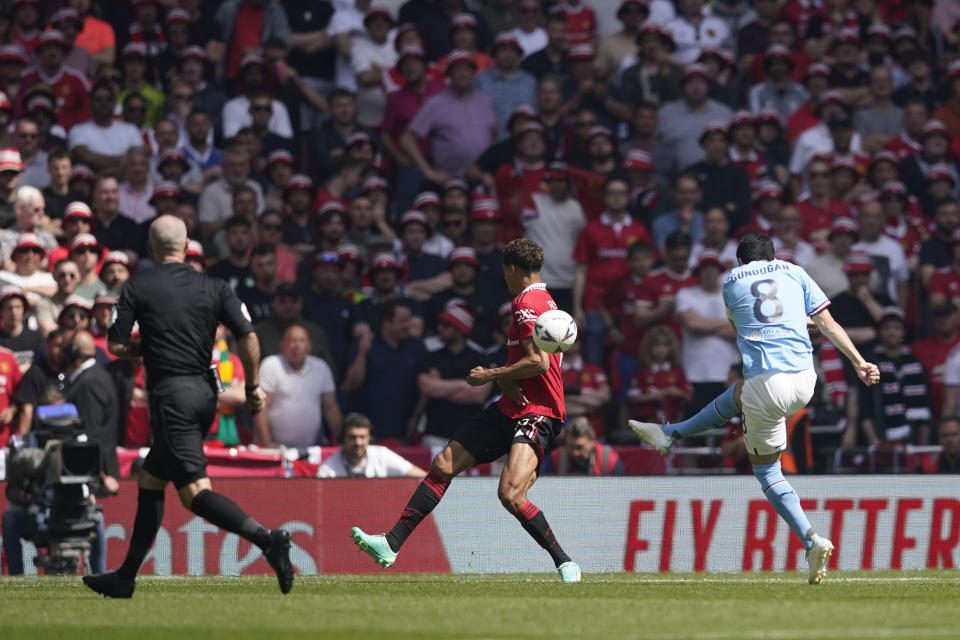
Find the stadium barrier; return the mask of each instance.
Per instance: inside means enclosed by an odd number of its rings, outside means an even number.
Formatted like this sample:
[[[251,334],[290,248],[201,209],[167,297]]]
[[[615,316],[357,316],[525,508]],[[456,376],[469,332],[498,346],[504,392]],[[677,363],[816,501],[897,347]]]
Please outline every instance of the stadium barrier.
[[[806,569],[801,545],[763,497],[753,477],[713,477],[679,478],[650,477],[646,478],[542,478],[529,497],[544,511],[563,546],[585,571],[688,572],[692,571],[729,572]],[[960,476],[795,476],[790,477],[815,528],[835,542],[837,549],[829,565],[834,569],[895,569],[952,568],[960,565]],[[382,570],[352,545],[348,530],[355,525],[372,532],[390,528],[418,482],[412,480],[222,479],[214,487],[233,498],[266,526],[289,528],[294,539],[293,562],[300,573],[375,573]],[[495,478],[456,479],[439,507],[411,537],[390,572],[544,572],[553,570],[550,560],[497,501]],[[267,573],[269,569],[257,549],[184,510],[170,488],[162,530],[143,570],[150,575]],[[122,560],[135,511],[136,486],[124,480],[118,497],[103,500],[108,540],[108,567],[117,566]]]

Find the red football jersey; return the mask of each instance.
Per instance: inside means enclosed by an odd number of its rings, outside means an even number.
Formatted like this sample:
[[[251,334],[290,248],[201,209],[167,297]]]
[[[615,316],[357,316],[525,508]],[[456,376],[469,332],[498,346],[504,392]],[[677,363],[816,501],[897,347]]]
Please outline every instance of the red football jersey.
[[[568,24],[568,28],[566,40],[568,46],[578,44],[585,44],[591,42],[596,32],[597,26],[597,21],[593,9],[582,4],[575,7],[564,3],[557,5],[557,9],[567,18]]]
[[[543,163],[524,167],[515,161],[498,167],[494,174],[495,189],[502,218],[497,237],[499,243],[504,244],[523,235],[527,212],[535,211],[531,194],[544,191],[543,180],[546,168]]]
[[[21,77],[21,86],[27,89],[38,84],[45,84],[52,88],[56,101],[55,110],[57,122],[67,130],[76,124],[89,120],[91,116],[89,105],[90,82],[82,73],[64,66],[58,73],[51,77],[46,76],[39,68],[25,71]],[[21,113],[24,107],[21,103],[20,107]]]
[[[930,407],[934,419],[939,419],[943,405],[944,387],[944,377],[947,358],[955,346],[960,343],[960,333],[954,340],[947,342],[939,341],[934,336],[910,345],[914,355],[922,364],[927,373],[929,381]]]
[[[566,416],[562,377],[562,354],[549,354],[550,366],[547,372],[537,376],[516,381],[522,393],[528,401],[527,405],[521,407],[504,395],[498,400],[497,405],[501,412],[509,418],[514,419],[527,415],[542,415],[563,421]],[[523,290],[512,302],[512,318],[507,337],[507,364],[513,364],[527,356],[521,342],[532,337],[534,324],[538,316],[547,311],[557,309],[557,305],[543,283],[535,283]]]
[[[913,226],[905,219],[892,219],[888,219],[884,234],[898,242],[901,246],[907,258],[911,258],[919,254],[920,247],[924,239],[915,227]]]
[[[935,294],[943,295],[947,300],[956,304],[960,303],[960,275],[951,266],[947,266],[938,270],[931,276],[928,287],[928,292],[931,297]]]
[[[679,275],[671,273],[664,266],[650,272],[644,279],[642,283],[642,290],[636,304],[650,308],[657,308],[670,299],[674,299],[680,289],[699,285],[697,278],[690,273]],[[661,318],[658,323],[669,327],[677,336],[682,341],[682,328],[674,313]]]
[[[883,147],[884,150],[892,151],[901,161],[912,155],[919,152],[921,147],[920,143],[912,139],[905,132],[887,142]]]
[[[839,217],[854,217],[849,205],[840,200],[831,200],[824,208],[819,208],[806,199],[795,203],[796,208],[800,211],[803,222],[803,238],[812,243],[818,243],[827,239],[833,219]]]
[[[0,413],[10,406],[12,397],[21,380],[22,376],[16,356],[11,350],[0,347]],[[0,424],[0,447],[5,447],[12,430],[12,426],[8,424]]]
[[[692,387],[681,368],[673,368],[668,362],[662,364],[639,368],[632,378],[626,395],[628,400],[656,390],[662,390],[672,387],[680,388],[692,394]],[[682,418],[684,406],[677,398],[668,397],[658,401],[638,403],[632,403],[631,414],[634,419],[653,420],[660,422],[677,420]]]
[[[637,242],[653,243],[645,227],[628,217],[621,224],[615,225],[605,213],[599,220],[589,222],[581,233],[575,248],[573,257],[576,262],[589,267],[583,302],[584,309],[592,311],[598,309],[608,291],[615,281],[629,272],[629,265],[627,257],[629,247]]]
[[[564,385],[567,389],[576,388],[583,390],[595,390],[603,388],[608,382],[606,374],[599,366],[585,362],[580,357],[577,362],[567,358],[562,369],[561,374]],[[598,437],[602,437],[605,432],[602,411],[597,409],[585,416],[593,427]]]
[[[619,327],[624,336],[624,340],[619,347],[620,351],[630,356],[637,356],[640,343],[646,328],[637,326],[634,320],[638,300],[643,296],[643,278],[637,278],[629,274],[617,280],[610,289],[605,301],[605,308],[619,317]]]
[[[763,155],[753,150],[746,153],[740,153],[735,147],[731,146],[728,153],[731,164],[743,168],[748,174],[751,184],[754,185],[760,180],[766,176],[767,172],[766,162]]]

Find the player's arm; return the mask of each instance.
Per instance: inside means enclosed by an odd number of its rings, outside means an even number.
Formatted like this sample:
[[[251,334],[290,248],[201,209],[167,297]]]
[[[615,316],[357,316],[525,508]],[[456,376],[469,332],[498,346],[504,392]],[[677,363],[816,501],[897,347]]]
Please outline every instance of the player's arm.
[[[474,386],[479,386],[488,382],[504,380],[509,381],[535,377],[546,373],[550,367],[549,354],[538,349],[531,338],[523,338],[521,342],[525,355],[516,362],[505,366],[489,369],[478,367],[473,368],[467,378],[467,382]]]
[[[822,335],[826,336],[854,366],[860,379],[869,386],[875,384],[879,381],[879,369],[875,364],[867,362],[853,343],[846,332],[832,317],[828,309],[824,309],[813,315],[813,320]]]

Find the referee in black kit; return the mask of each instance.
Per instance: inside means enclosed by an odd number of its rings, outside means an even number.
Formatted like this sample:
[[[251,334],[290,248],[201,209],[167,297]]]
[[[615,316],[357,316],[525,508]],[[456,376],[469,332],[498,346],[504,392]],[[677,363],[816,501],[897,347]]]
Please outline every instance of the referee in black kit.
[[[211,490],[202,443],[216,413],[219,381],[210,361],[217,324],[222,322],[236,337],[246,379],[247,406],[254,414],[263,409],[266,395],[258,386],[260,352],[258,340],[244,308],[227,283],[199,273],[183,263],[188,239],[185,225],[180,219],[167,215],[157,218],[149,227],[149,249],[158,266],[137,275],[124,284],[118,304],[116,318],[108,333],[108,351],[121,358],[144,357],[153,441],[139,477],[138,505],[126,559],[117,571],[97,576],[83,576],[85,585],[107,597],[130,598],[134,590],[135,577],[158,532],[164,511],[164,489],[172,480],[185,507],[219,527],[243,537],[259,547],[272,568],[276,571],[281,591],[288,594],[293,584],[289,533],[281,529],[267,530],[243,511],[234,501]],[[139,323],[140,339],[130,339],[134,323]]]

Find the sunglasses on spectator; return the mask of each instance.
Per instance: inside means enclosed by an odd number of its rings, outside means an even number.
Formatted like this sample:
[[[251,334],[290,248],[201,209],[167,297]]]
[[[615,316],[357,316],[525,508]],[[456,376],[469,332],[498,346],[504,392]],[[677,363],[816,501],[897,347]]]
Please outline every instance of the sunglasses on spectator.
[[[99,254],[100,252],[98,248],[91,246],[87,246],[83,247],[80,247],[74,250],[75,252],[82,253],[90,253]]]
[[[18,250],[20,252],[29,253],[33,253],[41,255],[45,252],[43,250],[37,247],[25,247],[27,248],[22,248]]]
[[[58,279],[68,278],[71,279],[79,279],[79,272],[62,272],[55,274],[55,278]]]

